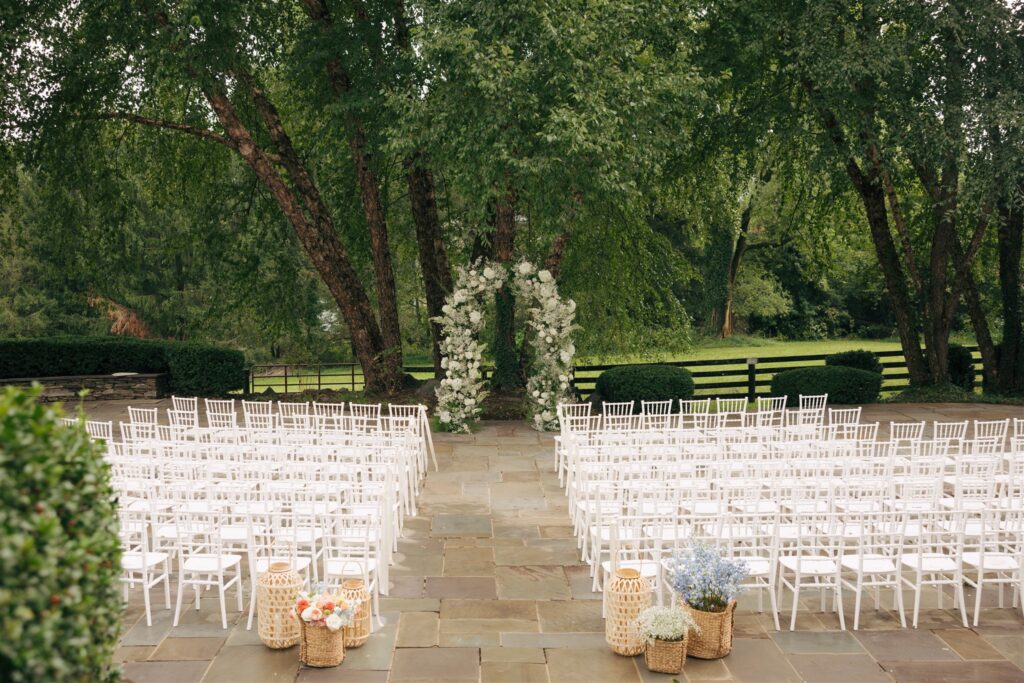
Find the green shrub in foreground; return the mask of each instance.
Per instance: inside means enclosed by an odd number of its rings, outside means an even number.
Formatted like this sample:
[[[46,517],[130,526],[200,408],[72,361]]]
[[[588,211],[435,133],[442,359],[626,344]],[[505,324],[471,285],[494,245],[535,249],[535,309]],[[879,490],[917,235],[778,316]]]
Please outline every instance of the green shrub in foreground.
[[[60,424],[60,408],[35,402],[39,391],[8,388],[0,394],[0,624],[0,680],[33,682],[108,681],[118,677],[112,660],[119,632],[122,607],[119,587],[120,554],[115,503],[101,446],[92,441],[81,426],[68,427]]]
[[[828,394],[828,402],[834,404],[862,404],[877,402],[881,390],[882,378],[880,374],[850,367],[826,365],[782,371],[773,376],[771,386],[771,395],[776,396],[788,396],[788,405],[797,406],[800,395],[813,395]]]
[[[690,372],[681,367],[656,364],[649,365],[632,365],[615,367],[607,370],[600,375],[596,383],[596,389],[604,401],[617,402],[635,401],[634,410],[639,413],[642,400],[651,401],[692,398],[694,391],[694,383]]]
[[[826,366],[838,366],[855,368],[877,373],[882,374],[884,369],[878,355],[873,352],[865,350],[852,350],[829,355],[825,359]]]

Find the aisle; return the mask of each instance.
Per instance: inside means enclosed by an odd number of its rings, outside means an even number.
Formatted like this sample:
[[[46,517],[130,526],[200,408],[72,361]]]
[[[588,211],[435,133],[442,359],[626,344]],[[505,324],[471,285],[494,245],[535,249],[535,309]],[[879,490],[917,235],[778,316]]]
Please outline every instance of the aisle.
[[[566,505],[553,465],[553,438],[538,434],[522,423],[486,426],[473,436],[438,436],[439,471],[428,474],[418,519],[409,522],[407,538],[400,543],[398,561],[392,572],[392,595],[384,602],[384,610],[400,612],[390,681],[430,680],[487,681],[639,681],[634,661],[613,656],[605,647],[599,595],[592,593],[588,569],[580,564]]]

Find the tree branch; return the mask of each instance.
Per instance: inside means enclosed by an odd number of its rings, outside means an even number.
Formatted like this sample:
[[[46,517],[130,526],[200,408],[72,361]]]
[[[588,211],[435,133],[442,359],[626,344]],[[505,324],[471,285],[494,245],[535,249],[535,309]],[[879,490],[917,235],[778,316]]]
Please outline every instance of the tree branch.
[[[119,120],[162,129],[180,131],[201,139],[216,142],[237,151],[237,144],[229,138],[208,129],[181,123],[148,117],[126,112],[108,112],[98,115],[101,120]]]

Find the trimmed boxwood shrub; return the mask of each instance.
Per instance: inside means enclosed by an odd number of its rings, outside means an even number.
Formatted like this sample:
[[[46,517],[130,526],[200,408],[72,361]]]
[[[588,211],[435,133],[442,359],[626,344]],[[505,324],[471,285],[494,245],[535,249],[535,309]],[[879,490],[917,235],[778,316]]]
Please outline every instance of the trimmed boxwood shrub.
[[[694,383],[690,372],[681,367],[657,364],[620,366],[608,369],[599,376],[596,383],[596,390],[604,401],[613,402],[635,401],[634,411],[640,412],[640,402],[644,400],[650,401],[676,399],[691,399],[694,392]]]
[[[170,377],[170,388],[174,393],[192,395],[222,395],[234,390],[245,388],[247,381],[244,356],[239,351],[189,343],[166,344],[166,355]]]
[[[116,372],[169,373],[169,387],[174,393],[199,395],[222,395],[245,387],[247,382],[244,355],[238,351],[193,343],[156,340],[142,340],[119,337],[96,337],[66,338],[56,337],[45,339],[16,339],[0,340],[0,378],[108,374]]]
[[[882,374],[884,370],[878,355],[870,351],[864,350],[851,350],[830,355],[826,357],[825,364],[829,366],[839,366],[855,368],[877,373]]]
[[[877,402],[882,384],[882,376],[877,373],[859,369],[841,366],[818,366],[781,371],[772,377],[771,392],[773,396],[787,396],[789,405],[796,405],[800,395],[818,395],[827,393],[829,402],[837,404],[863,404]]]
[[[949,345],[948,354],[948,365],[950,382],[968,392],[973,392],[975,381],[975,373],[974,360],[971,352],[963,346],[954,343]]]
[[[112,662],[121,623],[120,554],[115,503],[107,466],[102,457],[102,447],[90,439],[81,425],[70,427],[60,424],[60,408],[35,402],[39,389],[25,391],[10,387],[0,393],[0,623],[4,624],[0,645],[0,681],[107,681],[116,679],[117,671]]]

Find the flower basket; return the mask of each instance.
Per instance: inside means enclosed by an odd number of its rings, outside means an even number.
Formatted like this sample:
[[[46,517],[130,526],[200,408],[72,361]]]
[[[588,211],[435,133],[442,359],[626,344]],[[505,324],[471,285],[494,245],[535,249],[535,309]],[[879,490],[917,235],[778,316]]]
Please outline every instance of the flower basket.
[[[650,581],[634,569],[625,568],[616,570],[616,574],[606,587],[606,641],[614,653],[625,656],[637,655],[644,651],[645,644],[638,632],[636,622],[641,612],[651,605],[652,598]]]
[[[708,612],[695,609],[680,599],[680,607],[688,611],[698,626],[698,630],[690,635],[687,647],[687,655],[702,659],[717,659],[727,656],[731,651],[733,643],[733,625],[736,602],[732,600],[723,612]]]
[[[268,648],[281,649],[292,647],[299,642],[300,630],[294,615],[294,607],[296,596],[303,586],[303,578],[286,562],[273,562],[257,580],[258,633],[261,640]]]
[[[687,652],[688,634],[680,640],[671,641],[656,639],[648,640],[644,653],[645,663],[648,669],[653,672],[672,674],[680,674],[683,668]]]
[[[342,629],[332,631],[326,627],[313,625],[298,619],[300,627],[300,662],[307,666],[321,668],[339,666],[345,658],[344,633]]]

